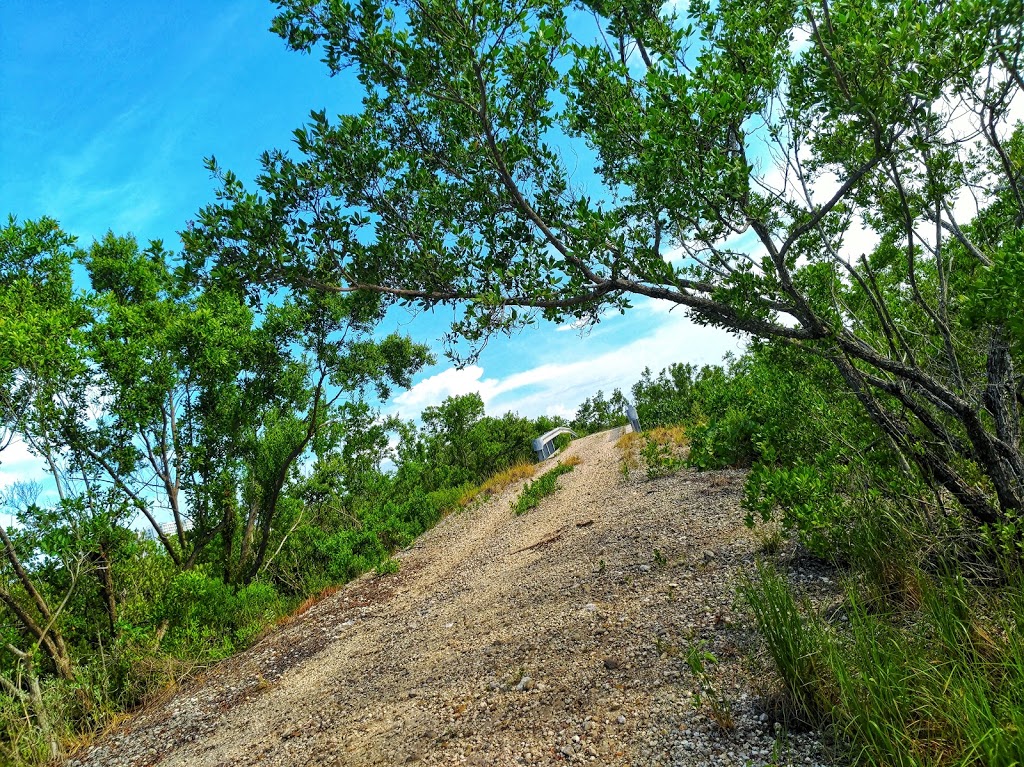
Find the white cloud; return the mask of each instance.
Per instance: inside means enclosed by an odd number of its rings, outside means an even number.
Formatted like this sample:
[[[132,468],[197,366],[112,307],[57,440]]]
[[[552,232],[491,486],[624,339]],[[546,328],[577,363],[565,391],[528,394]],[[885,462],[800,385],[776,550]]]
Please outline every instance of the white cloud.
[[[42,482],[48,479],[46,468],[44,460],[32,454],[25,443],[16,436],[11,442],[0,454],[0,488],[17,481],[32,482]]]
[[[453,367],[422,380],[406,391],[396,396],[393,401],[398,409],[408,414],[421,412],[423,408],[436,405],[451,396],[459,396],[473,392],[479,392],[486,402],[490,398],[495,382],[482,380],[483,368],[477,365],[470,365],[460,369]]]
[[[420,381],[409,390],[394,398],[392,408],[406,417],[418,415],[422,408],[438,404],[447,397],[476,392],[480,394],[489,414],[497,415],[510,410],[531,418],[544,414],[571,417],[580,403],[600,389],[607,394],[617,387],[626,393],[647,366],[656,371],[675,362],[706,364],[719,362],[727,351],[741,351],[744,343],[722,329],[700,327],[682,313],[668,313],[670,308],[663,302],[640,303],[634,311],[643,310],[650,315],[660,315],[655,326],[647,334],[609,350],[605,343],[601,343],[601,351],[588,356],[587,338],[581,340],[579,357],[567,361],[549,362],[502,377],[487,378],[483,367],[474,364],[460,370],[453,367]]]
[[[55,486],[46,469],[45,461],[31,453],[23,441],[16,437],[0,452],[0,495],[13,484],[18,482],[38,484],[42,492],[36,501],[43,504],[56,502],[57,498]],[[9,508],[0,511],[0,523],[6,527],[15,526],[19,524]]]
[[[548,407],[544,414],[544,415],[554,417],[561,417],[567,419],[572,419],[576,413],[572,409],[563,405],[553,405]]]

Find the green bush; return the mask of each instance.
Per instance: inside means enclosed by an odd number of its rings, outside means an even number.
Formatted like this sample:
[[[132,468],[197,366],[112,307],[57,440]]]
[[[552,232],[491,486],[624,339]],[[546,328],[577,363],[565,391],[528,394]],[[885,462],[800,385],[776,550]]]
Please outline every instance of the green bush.
[[[756,456],[753,439],[755,434],[756,424],[750,416],[738,407],[730,407],[716,420],[694,426],[688,429],[690,440],[690,464],[700,470],[708,470],[749,466]]]
[[[274,587],[265,582],[255,581],[237,591],[234,596],[232,628],[234,636],[234,643],[239,647],[246,647],[264,630],[288,610],[289,604],[277,591]]]
[[[755,521],[768,522],[780,514],[783,532],[796,531],[802,543],[814,554],[825,559],[845,558],[850,549],[849,533],[853,515],[849,500],[843,493],[847,469],[833,460],[834,456],[826,456],[812,465],[781,466],[766,462],[755,465],[749,475],[745,486],[743,506],[747,511],[747,524],[752,527]]]
[[[168,625],[164,644],[176,652],[212,658],[223,657],[231,653],[234,648],[231,635],[234,622],[234,597],[231,587],[218,578],[209,576],[197,569],[180,573],[172,581],[162,601],[161,617]]]
[[[287,610],[289,604],[269,583],[254,582],[236,591],[221,580],[197,569],[180,573],[172,581],[164,597],[161,608],[161,617],[168,625],[163,644],[175,654],[209,660],[221,658],[246,645],[261,631]]]

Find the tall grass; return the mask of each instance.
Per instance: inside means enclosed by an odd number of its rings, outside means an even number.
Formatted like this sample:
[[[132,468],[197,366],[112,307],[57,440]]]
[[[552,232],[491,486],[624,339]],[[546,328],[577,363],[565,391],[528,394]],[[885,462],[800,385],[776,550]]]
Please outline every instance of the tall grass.
[[[782,681],[785,694],[778,712],[784,719],[816,724],[822,720],[828,707],[823,695],[824,689],[820,651],[822,638],[818,625],[807,617],[807,610],[801,611],[785,579],[772,567],[758,563],[754,578],[741,583],[739,591],[748,604]]]
[[[466,489],[458,499],[458,506],[465,507],[479,498],[486,499],[499,494],[516,482],[531,478],[536,474],[537,464],[528,462],[520,462],[508,468],[495,474],[479,486]]]
[[[1024,762],[1024,644],[1019,625],[1024,616],[1024,579],[1016,572],[998,587],[983,588],[952,569],[930,574],[917,567],[914,579],[920,599],[880,601],[875,597],[873,584],[861,572],[848,580],[842,614],[847,617],[830,625],[798,606],[784,578],[767,566],[759,566],[757,576],[741,589],[749,604],[787,691],[803,710],[828,727],[856,763],[892,767],[1020,767]]]

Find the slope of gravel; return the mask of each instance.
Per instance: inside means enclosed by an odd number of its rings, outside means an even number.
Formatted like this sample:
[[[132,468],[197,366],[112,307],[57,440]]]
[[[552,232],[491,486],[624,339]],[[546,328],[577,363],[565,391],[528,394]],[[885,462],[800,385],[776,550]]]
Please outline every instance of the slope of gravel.
[[[363,577],[161,704],[155,704],[70,763],[76,767],[226,767],[230,765],[548,765],[568,762],[607,765],[703,765],[828,764],[828,758],[814,733],[777,738],[763,699],[771,687],[750,659],[759,642],[736,606],[735,584],[751,567],[756,546],[739,509],[743,472],[687,472],[657,480],[624,480],[618,468],[617,431],[576,440],[567,451],[583,461],[538,508],[518,518],[509,509],[520,487],[445,520],[399,556],[402,568],[396,575]],[[725,697],[734,727],[723,730],[696,700],[703,688],[684,662],[685,650],[698,641],[719,660],[707,667],[708,677]]]

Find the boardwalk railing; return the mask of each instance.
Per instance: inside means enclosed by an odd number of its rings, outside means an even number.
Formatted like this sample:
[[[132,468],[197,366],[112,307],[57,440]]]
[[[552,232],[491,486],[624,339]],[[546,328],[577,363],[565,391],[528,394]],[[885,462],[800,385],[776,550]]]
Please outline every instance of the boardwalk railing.
[[[572,430],[566,427],[558,427],[549,431],[537,438],[533,440],[532,446],[538,461],[544,460],[550,457],[554,454],[555,450],[554,442],[555,438],[562,434],[572,434],[575,438],[576,434]]]

